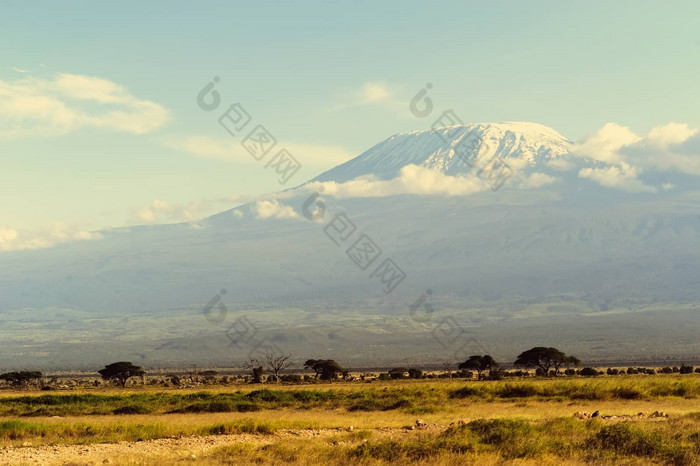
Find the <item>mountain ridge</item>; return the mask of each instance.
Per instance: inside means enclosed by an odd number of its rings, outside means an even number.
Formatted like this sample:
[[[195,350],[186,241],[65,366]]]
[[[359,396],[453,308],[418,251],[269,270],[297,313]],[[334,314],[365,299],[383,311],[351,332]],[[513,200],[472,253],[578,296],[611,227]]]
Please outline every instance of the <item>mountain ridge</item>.
[[[380,142],[358,156],[319,175],[310,181],[326,181],[345,182],[363,176],[372,176],[378,179],[386,180],[396,177],[404,166],[411,164],[440,171],[447,175],[459,175],[469,172],[470,168],[458,154],[458,145],[474,139],[478,145],[479,157],[497,156],[506,161],[521,162],[531,167],[569,154],[573,143],[554,129],[536,123],[526,122],[506,122],[504,123],[479,123],[464,125],[456,125],[426,130],[409,131],[398,133]]]

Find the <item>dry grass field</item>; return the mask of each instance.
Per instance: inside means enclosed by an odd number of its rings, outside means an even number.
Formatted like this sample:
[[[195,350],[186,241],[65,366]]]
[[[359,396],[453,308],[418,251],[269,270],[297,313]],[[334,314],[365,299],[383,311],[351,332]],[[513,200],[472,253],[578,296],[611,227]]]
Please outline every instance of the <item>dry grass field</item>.
[[[37,391],[0,392],[0,464],[116,464],[120,465],[187,464],[652,464],[700,464],[700,374],[650,376],[640,375],[588,378],[527,379],[511,381],[409,380],[297,385],[243,385],[197,389],[169,389],[149,387],[84,389],[49,393]],[[600,412],[595,418],[575,414]]]

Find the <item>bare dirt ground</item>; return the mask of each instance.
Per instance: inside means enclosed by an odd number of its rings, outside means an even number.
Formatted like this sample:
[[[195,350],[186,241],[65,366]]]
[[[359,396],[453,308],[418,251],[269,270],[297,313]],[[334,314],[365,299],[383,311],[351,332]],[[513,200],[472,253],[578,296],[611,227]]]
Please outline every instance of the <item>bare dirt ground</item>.
[[[326,437],[338,434],[340,429],[283,429],[271,435],[241,434],[182,437],[178,438],[167,438],[135,442],[125,442],[76,445],[55,445],[15,447],[6,447],[0,451],[0,465],[84,465],[123,464],[163,464],[160,459],[167,455],[170,460],[196,460],[216,448],[234,443],[249,443],[263,445],[270,444],[286,438],[303,438]],[[383,435],[404,434],[411,431],[393,428],[374,428],[375,433]],[[430,426],[434,429],[440,427]]]

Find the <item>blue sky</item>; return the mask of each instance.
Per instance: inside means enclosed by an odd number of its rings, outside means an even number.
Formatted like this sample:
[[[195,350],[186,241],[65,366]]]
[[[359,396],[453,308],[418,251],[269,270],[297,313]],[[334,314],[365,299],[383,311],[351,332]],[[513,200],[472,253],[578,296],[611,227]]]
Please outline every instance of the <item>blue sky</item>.
[[[429,81],[433,86],[429,94],[438,110],[452,108],[466,122],[531,121],[550,126],[576,141],[614,121],[640,135],[672,121],[700,128],[698,77],[700,57],[700,5],[696,2],[446,2],[431,4],[404,2],[244,2],[115,2],[6,2],[1,6],[0,127],[0,242],[12,235],[27,235],[41,242],[41,234],[72,236],[80,232],[139,223],[186,220],[234,206],[240,197],[281,189],[276,178],[240,148],[240,139],[231,138],[216,121],[221,111],[205,112],[196,105],[196,94],[216,75],[223,105],[238,102],[303,164],[292,184],[301,183],[397,132],[430,127],[431,118],[418,119],[408,112],[408,102]]]

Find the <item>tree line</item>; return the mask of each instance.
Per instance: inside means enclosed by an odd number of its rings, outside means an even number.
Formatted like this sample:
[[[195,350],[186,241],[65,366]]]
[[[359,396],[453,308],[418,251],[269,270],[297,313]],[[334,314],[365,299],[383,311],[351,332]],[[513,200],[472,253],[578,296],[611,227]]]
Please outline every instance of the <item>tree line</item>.
[[[558,376],[562,374],[571,375],[595,376],[605,373],[589,367],[577,370],[571,368],[581,366],[581,362],[576,356],[568,355],[556,348],[538,346],[520,353],[513,364],[516,368],[535,369],[535,375],[546,377]],[[251,358],[244,362],[243,367],[251,372],[250,383],[263,383],[266,370],[270,375],[269,379],[279,383],[282,379],[282,371],[291,367],[291,354],[268,354],[263,359]],[[476,372],[477,380],[492,379],[499,379],[507,375],[523,376],[527,374],[520,371],[513,373],[506,373],[498,362],[491,356],[487,355],[471,355],[456,367],[471,378],[472,371]],[[314,371],[313,380],[321,380],[331,382],[340,378],[352,379],[350,372],[333,359],[307,359],[303,365],[303,369]],[[130,378],[143,376],[147,373],[139,366],[127,361],[120,361],[108,365],[97,372],[102,379],[124,387]],[[0,374],[0,380],[14,387],[25,387],[41,379],[44,375],[38,371],[18,371]],[[425,377],[424,371],[418,368],[395,367],[386,372],[386,378],[396,379],[405,378],[419,379]],[[607,375],[631,374],[655,374],[658,370],[647,368],[635,368],[631,367],[626,370],[607,368]],[[688,374],[694,372],[700,373],[700,369],[683,364],[679,368],[664,367],[657,372]],[[200,374],[205,377],[215,375],[216,371],[205,371]],[[452,376],[451,363],[444,366],[447,373]],[[195,367],[194,375],[200,376]]]

